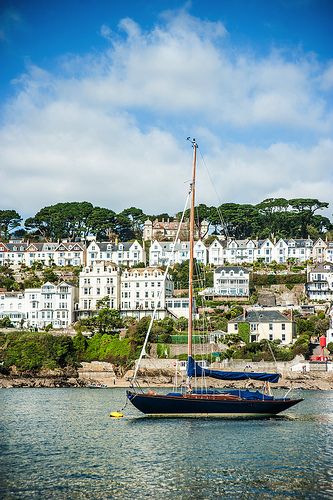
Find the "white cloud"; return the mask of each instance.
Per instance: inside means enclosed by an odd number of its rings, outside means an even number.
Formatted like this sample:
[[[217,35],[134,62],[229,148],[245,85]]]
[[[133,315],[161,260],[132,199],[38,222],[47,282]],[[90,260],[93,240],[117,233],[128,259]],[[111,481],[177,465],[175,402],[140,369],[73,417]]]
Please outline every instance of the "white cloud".
[[[183,12],[164,15],[163,21],[149,32],[145,32],[131,19],[121,20],[120,29],[126,36],[114,33],[104,24],[99,33],[110,42],[110,48],[102,53],[62,57],[54,74],[32,65],[27,68],[27,73],[16,81],[18,93],[6,107],[0,134],[0,149],[2,153],[0,177],[2,207],[17,209],[26,215],[32,215],[41,207],[61,201],[86,200],[118,211],[131,205],[139,206],[149,213],[164,211],[175,212],[182,208],[191,166],[191,150],[183,139],[190,134],[198,134],[220,200],[216,199],[211,187],[203,179],[200,200],[209,204],[228,201],[257,202],[272,196],[296,197],[307,196],[330,201],[333,184],[330,163],[333,151],[332,141],[325,139],[332,131],[332,110],[326,94],[321,94],[319,82],[329,87],[331,66],[322,66],[306,54],[295,57],[275,51],[265,58],[227,48],[226,37],[232,38],[221,23],[203,22]],[[252,128],[257,137],[257,146],[233,144],[222,145],[229,130],[244,131],[249,137]],[[280,130],[285,138],[289,131],[300,138],[299,144],[288,144],[278,137],[267,146],[260,138],[268,130]],[[311,134],[312,143],[306,146],[304,133]]]

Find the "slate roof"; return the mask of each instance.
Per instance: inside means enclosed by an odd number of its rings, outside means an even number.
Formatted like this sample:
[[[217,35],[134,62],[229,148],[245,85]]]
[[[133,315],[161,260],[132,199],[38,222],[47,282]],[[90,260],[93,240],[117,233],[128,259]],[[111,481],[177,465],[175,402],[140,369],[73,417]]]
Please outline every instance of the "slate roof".
[[[215,273],[219,273],[222,271],[228,271],[226,272],[232,271],[238,273],[241,271],[242,271],[247,274],[249,274],[249,272],[246,268],[239,266],[221,266],[215,269]]]
[[[291,320],[278,311],[272,310],[264,310],[260,309],[256,310],[247,311],[246,313],[245,320],[242,314],[236,318],[229,321],[232,323],[245,322],[268,323],[291,322]]]

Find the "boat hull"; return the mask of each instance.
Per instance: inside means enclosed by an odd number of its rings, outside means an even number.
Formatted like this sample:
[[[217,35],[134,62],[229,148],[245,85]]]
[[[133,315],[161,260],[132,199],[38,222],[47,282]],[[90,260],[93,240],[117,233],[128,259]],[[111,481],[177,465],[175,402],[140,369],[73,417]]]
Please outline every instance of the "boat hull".
[[[200,398],[188,396],[173,396],[154,394],[136,393],[131,391],[127,391],[127,396],[131,403],[140,411],[146,415],[160,417],[244,417],[264,417],[276,415],[302,401],[302,399],[284,399],[262,400],[249,400],[239,399],[225,400],[217,398]]]

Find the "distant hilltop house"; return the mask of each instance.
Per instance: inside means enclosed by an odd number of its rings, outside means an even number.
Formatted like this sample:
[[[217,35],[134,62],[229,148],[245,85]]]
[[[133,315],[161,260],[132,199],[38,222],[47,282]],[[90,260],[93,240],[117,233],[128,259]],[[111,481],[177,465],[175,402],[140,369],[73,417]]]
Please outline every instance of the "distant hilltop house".
[[[274,310],[267,310],[257,309],[248,311],[243,315],[236,318],[228,322],[228,334],[238,334],[240,329],[240,324],[247,323],[249,327],[250,342],[259,342],[265,339],[270,341],[279,340],[284,345],[291,344],[295,335],[295,323],[289,318],[278,311]]]
[[[157,218],[154,221],[148,220],[145,221],[143,231],[143,241],[153,241],[155,240],[162,241],[166,239],[174,240],[177,235],[178,227],[179,229],[180,222],[177,220],[170,221],[170,219],[164,220],[163,218],[160,222]],[[198,229],[199,228],[195,227],[195,237],[196,239],[208,237],[208,233],[209,223],[206,221],[202,221],[200,228],[200,235]],[[179,239],[183,241],[189,240],[189,222],[182,222],[179,233]]]
[[[206,297],[217,298],[221,298],[249,299],[249,271],[245,268],[237,266],[222,266],[214,269],[214,286],[204,290],[199,294]]]
[[[306,293],[310,300],[322,300],[326,301],[333,300],[333,265],[329,263],[320,263],[315,266],[309,269],[307,274]]]

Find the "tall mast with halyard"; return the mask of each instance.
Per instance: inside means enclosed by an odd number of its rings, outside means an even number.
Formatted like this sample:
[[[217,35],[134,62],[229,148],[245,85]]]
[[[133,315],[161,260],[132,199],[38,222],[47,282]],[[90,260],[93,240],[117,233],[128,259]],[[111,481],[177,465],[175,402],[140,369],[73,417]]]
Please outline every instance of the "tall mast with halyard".
[[[194,264],[194,225],[195,219],[194,215],[195,209],[195,192],[196,170],[196,155],[198,146],[194,138],[191,140],[193,147],[193,160],[192,173],[191,194],[190,217],[190,230],[189,247],[190,251],[189,260],[189,308],[188,331],[188,357],[192,357],[192,343],[193,321],[193,286]]]

